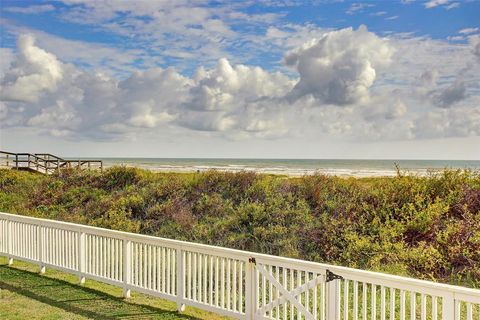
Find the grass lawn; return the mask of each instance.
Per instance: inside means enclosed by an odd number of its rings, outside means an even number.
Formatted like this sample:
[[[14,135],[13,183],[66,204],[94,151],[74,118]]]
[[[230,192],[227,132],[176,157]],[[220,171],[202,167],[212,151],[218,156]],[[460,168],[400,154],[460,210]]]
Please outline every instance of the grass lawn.
[[[122,298],[122,289],[95,281],[87,279],[86,284],[82,286],[78,285],[78,277],[72,275],[47,268],[45,275],[39,276],[38,271],[38,265],[26,263],[15,260],[13,266],[8,267],[6,257],[0,257],[0,319],[110,319],[222,319],[221,316],[189,307],[182,314],[176,313],[176,303],[133,292],[131,299],[126,300]]]

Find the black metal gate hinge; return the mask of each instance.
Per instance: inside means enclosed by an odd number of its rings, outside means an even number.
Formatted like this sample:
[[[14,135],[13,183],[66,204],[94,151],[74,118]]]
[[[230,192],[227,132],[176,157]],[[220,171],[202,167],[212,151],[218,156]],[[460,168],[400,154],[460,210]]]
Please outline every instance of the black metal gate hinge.
[[[330,282],[334,280],[341,280],[345,279],[341,276],[334,273],[327,269],[326,272],[326,278],[325,282]]]
[[[254,257],[250,257],[252,258],[249,258],[249,262],[251,263],[256,264],[256,261]]]

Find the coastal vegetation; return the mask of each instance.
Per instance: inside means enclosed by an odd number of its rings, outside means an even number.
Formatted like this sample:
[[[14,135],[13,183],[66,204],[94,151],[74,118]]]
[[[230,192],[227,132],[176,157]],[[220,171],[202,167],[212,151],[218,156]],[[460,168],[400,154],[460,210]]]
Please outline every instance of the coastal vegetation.
[[[49,176],[12,170],[0,170],[0,211],[79,223],[108,228],[303,259],[383,272],[480,288],[480,173],[467,170],[445,170],[422,177],[402,174],[400,170],[396,177],[374,178],[342,178],[319,175],[294,178],[245,172],[231,173],[210,171],[202,173],[157,173],[135,168],[113,167],[103,172],[67,170]]]

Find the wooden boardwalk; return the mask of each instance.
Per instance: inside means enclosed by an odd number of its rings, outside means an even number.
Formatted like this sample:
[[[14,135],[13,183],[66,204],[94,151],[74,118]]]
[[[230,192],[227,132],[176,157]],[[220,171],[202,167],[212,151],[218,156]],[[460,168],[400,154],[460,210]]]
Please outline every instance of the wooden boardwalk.
[[[0,151],[1,166],[18,170],[25,170],[49,174],[61,169],[71,168],[84,169],[96,169],[103,170],[103,164],[102,160],[90,159],[66,159],[47,153],[37,153],[33,154],[29,153],[16,153],[4,151]]]

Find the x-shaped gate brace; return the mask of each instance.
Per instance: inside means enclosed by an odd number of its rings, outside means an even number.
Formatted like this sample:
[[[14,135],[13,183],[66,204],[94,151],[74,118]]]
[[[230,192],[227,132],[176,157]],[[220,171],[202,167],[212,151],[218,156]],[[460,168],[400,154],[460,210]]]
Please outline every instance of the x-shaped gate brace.
[[[314,319],[314,317],[296,297],[307,290],[314,288],[323,281],[323,275],[319,275],[313,279],[302,285],[298,287],[293,290],[289,291],[274,277],[266,270],[264,265],[260,264],[257,264],[256,267],[259,272],[270,281],[270,282],[282,295],[257,310],[257,315],[263,316],[267,312],[272,310],[276,307],[288,301],[297,307],[298,311],[304,314],[307,319]]]

